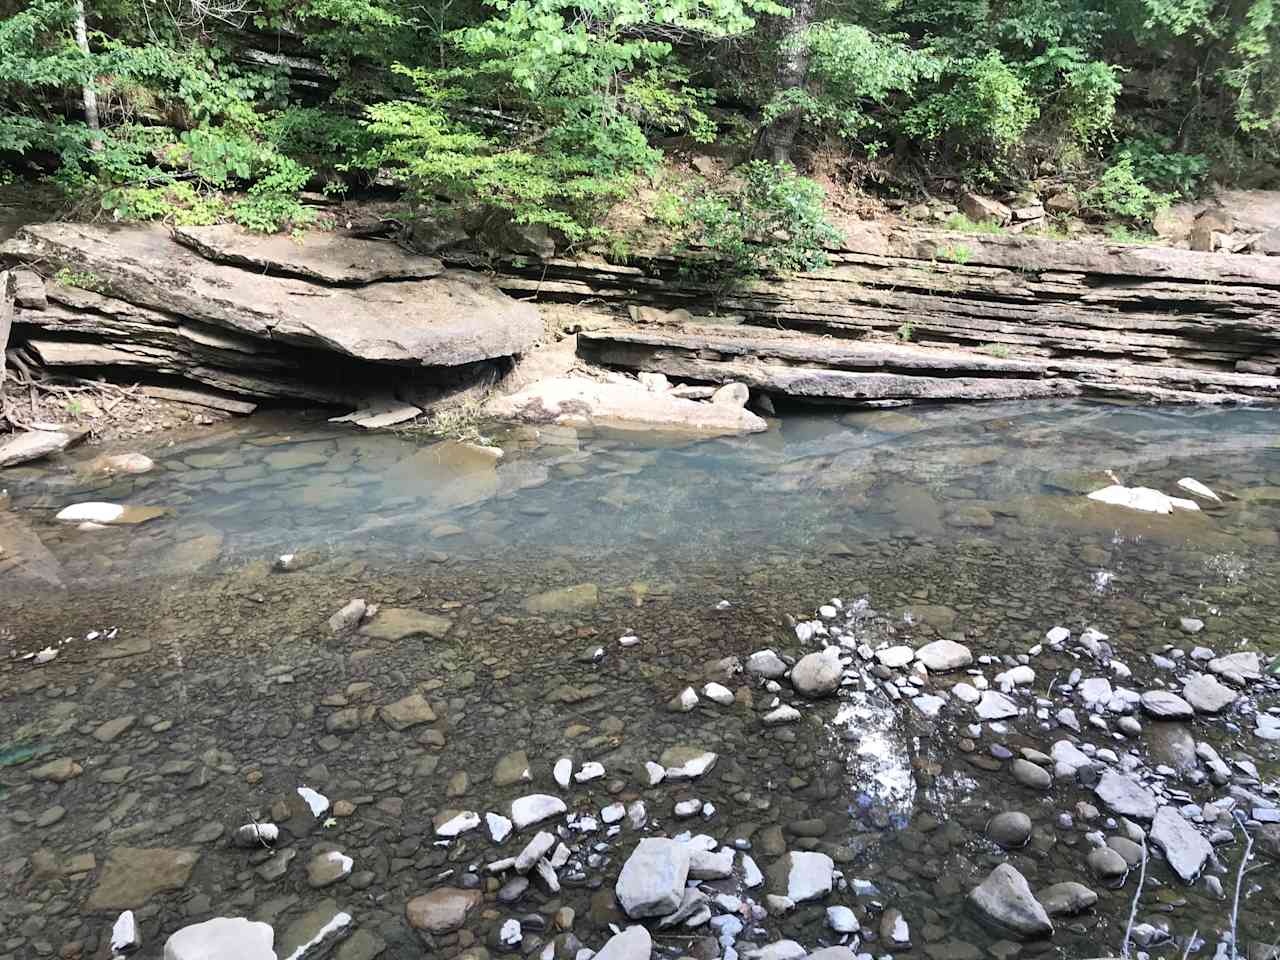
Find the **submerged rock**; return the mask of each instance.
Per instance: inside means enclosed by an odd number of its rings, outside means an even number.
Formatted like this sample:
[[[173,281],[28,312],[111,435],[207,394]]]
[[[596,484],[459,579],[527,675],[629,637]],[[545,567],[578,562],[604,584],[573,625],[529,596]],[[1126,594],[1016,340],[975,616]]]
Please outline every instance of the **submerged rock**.
[[[0,439],[0,468],[17,465],[37,460],[66,448],[72,441],[71,435],[57,431],[49,431],[33,430]]]
[[[1052,935],[1054,928],[1045,908],[1033,895],[1023,875],[1007,862],[997,866],[980,885],[970,892],[968,901],[979,917],[1018,939],[1025,940]]]
[[[1049,916],[1072,915],[1080,913],[1096,904],[1098,897],[1097,893],[1081,883],[1066,880],[1039,891],[1036,897]]]
[[[671,780],[684,780],[695,779],[710,771],[716,764],[718,755],[714,752],[693,745],[676,745],[665,750],[659,759],[659,764],[665,771],[665,778]]]
[[[467,890],[451,887],[440,887],[427,894],[413,898],[406,905],[406,918],[412,928],[435,934],[449,933],[461,927],[469,913],[482,903],[484,895],[478,890]]]

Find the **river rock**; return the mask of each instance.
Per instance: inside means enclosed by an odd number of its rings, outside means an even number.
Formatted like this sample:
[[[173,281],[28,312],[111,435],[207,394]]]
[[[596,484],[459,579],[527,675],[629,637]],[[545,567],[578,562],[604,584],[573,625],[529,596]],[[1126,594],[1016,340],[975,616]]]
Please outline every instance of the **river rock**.
[[[1048,771],[1041,767],[1024,759],[1017,758],[1012,761],[1011,770],[1015,780],[1024,786],[1038,790],[1048,790],[1052,784],[1052,776]]]
[[[564,813],[567,809],[565,803],[560,798],[543,794],[533,794],[514,800],[511,806],[511,819],[519,831],[554,816]]]
[[[1238,694],[1232,689],[1219,682],[1214,676],[1206,674],[1195,674],[1183,683],[1182,696],[1197,712],[1213,714],[1218,713],[1230,706],[1238,699]]]
[[[60,784],[82,775],[83,767],[70,758],[63,757],[48,762],[30,771],[30,775],[33,780],[51,782]]]
[[[160,893],[182,889],[187,883],[200,855],[197,850],[180,848],[149,848],[117,847],[112,850],[95,887],[86,904],[86,909],[90,911],[133,909],[142,907],[154,896]]]
[[[1080,913],[1096,904],[1098,897],[1097,893],[1080,883],[1072,881],[1058,883],[1040,891],[1035,897],[1042,905],[1049,916],[1072,915]]]
[[[1015,717],[1020,713],[1016,704],[1005,694],[992,690],[985,690],[974,711],[981,720],[997,720]]]
[[[1103,846],[1092,849],[1086,859],[1087,864],[1094,875],[1100,878],[1108,880],[1122,877],[1128,872],[1128,864],[1122,856],[1110,847]]]
[[[1255,681],[1261,679],[1261,664],[1259,656],[1256,652],[1249,651],[1236,653],[1213,659],[1208,662],[1208,669],[1213,673],[1241,685],[1247,682]]]
[[[291,960],[311,960],[328,955],[335,945],[349,936],[351,932],[352,917],[350,913],[339,910],[336,901],[331,899],[322,901],[292,922],[282,935],[278,947],[279,956]]]
[[[843,674],[838,647],[827,647],[822,652],[809,654],[801,658],[792,670],[790,679],[793,686],[798,692],[807,697],[817,698],[829,695],[839,688]]]
[[[650,934],[643,926],[635,925],[628,928],[610,938],[594,956],[594,960],[649,960],[652,950],[652,940]]]
[[[1123,816],[1139,819],[1153,819],[1157,810],[1157,803],[1154,794],[1138,780],[1131,776],[1108,770],[1103,773],[1094,789],[1095,793],[1110,810]]]
[[[461,927],[465,921],[468,914],[482,903],[484,895],[478,890],[467,890],[451,887],[440,887],[427,894],[413,898],[406,904],[406,915],[409,925],[414,928],[436,934],[448,933]]]
[[[915,657],[915,651],[908,645],[894,645],[875,652],[875,657],[880,664],[890,669],[899,669],[908,665]]]
[[[1025,845],[1031,835],[1032,825],[1031,818],[1021,811],[1007,811],[996,815],[990,820],[986,829],[987,836],[996,843],[1007,849],[1019,848]]]
[[[526,598],[524,606],[529,613],[538,614],[553,614],[588,609],[597,605],[599,601],[599,591],[597,585],[592,583],[586,583],[552,590]]]
[[[1212,852],[1212,846],[1175,807],[1166,805],[1160,808],[1154,818],[1150,834],[1151,842],[1162,852],[1172,868],[1184,882],[1189,884],[1195,881]]]
[[[111,949],[113,954],[126,954],[134,951],[141,947],[142,939],[134,914],[131,910],[124,910],[118,917],[113,925],[110,940]]]
[[[329,886],[346,877],[351,873],[353,862],[352,858],[344,855],[339,850],[316,854],[307,865],[307,872],[308,884],[313,888],[317,889]]]
[[[164,960],[221,960],[226,957],[235,960],[276,960],[276,954],[273,948],[274,932],[269,924],[238,918],[218,917],[180,929],[169,937],[164,946]]]
[[[779,894],[798,904],[823,897],[831,892],[833,880],[834,862],[828,855],[817,852],[804,851],[785,854],[771,866],[769,873],[772,887]]]
[[[436,721],[436,714],[424,696],[419,693],[413,693],[380,708],[380,715],[387,726],[396,731],[403,731],[424,723],[430,723]]]
[[[681,905],[691,860],[689,847],[676,841],[664,838],[645,838],[640,841],[624,864],[615,887],[615,894],[620,905],[628,916],[636,919],[663,916],[674,912]]]
[[[1141,695],[1141,706],[1146,713],[1156,719],[1188,719],[1194,716],[1195,711],[1186,700],[1170,691],[1164,690],[1151,690]]]
[[[786,663],[771,649],[753,652],[748,658],[745,665],[745,669],[748,674],[769,679],[779,679],[785,675],[788,669]]]
[[[530,765],[527,753],[522,750],[509,753],[500,758],[495,768],[493,782],[495,787],[504,787],[532,780]]]
[[[966,645],[947,639],[941,639],[927,644],[916,651],[916,659],[932,673],[953,671],[969,665],[973,660],[971,652]]]
[[[979,917],[1017,939],[1026,940],[1053,935],[1054,928],[1045,909],[1033,895],[1023,875],[1009,863],[1002,863],[995,867],[984,881],[970,892],[968,901]]]

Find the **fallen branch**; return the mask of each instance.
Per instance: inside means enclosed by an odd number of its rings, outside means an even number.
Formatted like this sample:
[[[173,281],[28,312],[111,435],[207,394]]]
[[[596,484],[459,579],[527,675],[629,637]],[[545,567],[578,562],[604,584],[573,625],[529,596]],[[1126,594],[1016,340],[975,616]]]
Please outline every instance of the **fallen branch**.
[[[1144,885],[1148,859],[1148,849],[1145,835],[1142,841],[1142,858],[1138,886],[1135,893],[1122,945],[1122,956],[1127,960],[1130,955],[1130,943],[1138,906]]]
[[[1237,931],[1238,913],[1241,889],[1246,866],[1250,857],[1253,843],[1252,836],[1245,827],[1240,814],[1236,811],[1236,820],[1240,825],[1245,837],[1245,846],[1237,874],[1231,918],[1231,954],[1232,960],[1238,960]]]

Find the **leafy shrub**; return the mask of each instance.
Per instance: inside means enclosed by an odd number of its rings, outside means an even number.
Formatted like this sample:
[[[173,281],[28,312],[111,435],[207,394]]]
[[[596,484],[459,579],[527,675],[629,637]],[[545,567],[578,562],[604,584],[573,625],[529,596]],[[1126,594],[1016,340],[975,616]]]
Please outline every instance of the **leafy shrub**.
[[[1172,198],[1170,194],[1158,192],[1147,185],[1135,174],[1132,156],[1122,154],[1105,169],[1097,184],[1082,194],[1080,200],[1085,207],[1100,215],[1120,217],[1140,222],[1148,222],[1159,212],[1169,206]]]
[[[974,234],[981,234],[1000,235],[1005,233],[1005,229],[992,220],[972,221],[965,214],[957,212],[950,215],[943,223],[943,228],[950,231]]]
[[[1172,139],[1167,137],[1150,136],[1127,141],[1118,152],[1132,159],[1135,176],[1145,184],[1182,197],[1192,197],[1198,193],[1209,170],[1209,159],[1202,154],[1180,152],[1174,149]]]
[[[949,62],[944,70],[939,90],[907,110],[902,117],[903,130],[916,138],[945,142],[964,155],[1007,154],[1018,144],[1040,113],[1022,79],[995,50],[979,58],[958,58]]]
[[[812,180],[798,176],[790,166],[754,161],[740,169],[741,183],[737,188],[704,192],[688,204],[684,241],[686,249],[697,248],[710,255],[692,268],[700,279],[723,291],[743,282],[769,273],[814,270],[831,263],[824,246],[840,242],[841,236],[827,220],[822,205],[822,189]]]

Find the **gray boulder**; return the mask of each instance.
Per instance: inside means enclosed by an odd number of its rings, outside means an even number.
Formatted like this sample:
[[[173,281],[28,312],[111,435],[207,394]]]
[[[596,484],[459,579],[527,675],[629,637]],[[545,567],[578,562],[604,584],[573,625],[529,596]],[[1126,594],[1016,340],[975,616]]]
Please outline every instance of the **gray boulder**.
[[[1237,692],[1220,682],[1215,677],[1207,674],[1195,674],[1184,683],[1182,694],[1185,699],[1199,713],[1218,713],[1230,706],[1239,698]]]
[[[1154,794],[1139,781],[1132,777],[1109,770],[1104,772],[1094,789],[1095,793],[1112,812],[1128,817],[1140,819],[1151,819],[1156,815],[1157,803]]]
[[[980,919],[1019,940],[1028,940],[1052,935],[1054,927],[1043,905],[1035,898],[1022,874],[1008,863],[1002,863],[995,868],[981,884],[970,892],[968,902]]]
[[[839,647],[827,647],[823,651],[806,655],[797,662],[791,673],[791,683],[798,692],[807,697],[816,698],[829,695],[839,688],[843,674],[843,668],[839,656]]]
[[[1194,716],[1194,709],[1186,700],[1170,691],[1162,690],[1154,690],[1144,693],[1141,697],[1141,704],[1144,711],[1149,715],[1158,719],[1187,719]]]
[[[1050,916],[1069,915],[1077,914],[1093,906],[1098,900],[1098,894],[1079,882],[1067,881],[1052,885],[1040,891],[1036,897]]]

